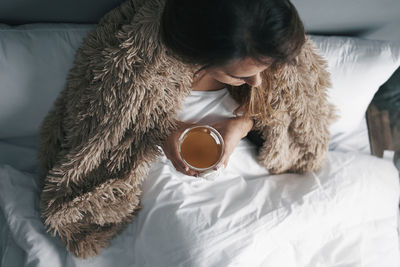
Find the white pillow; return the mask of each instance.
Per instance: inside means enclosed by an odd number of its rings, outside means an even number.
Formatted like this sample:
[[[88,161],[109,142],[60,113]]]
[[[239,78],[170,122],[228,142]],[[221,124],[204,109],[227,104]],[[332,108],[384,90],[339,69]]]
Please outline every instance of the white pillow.
[[[345,141],[359,126],[364,117],[366,110],[374,95],[382,84],[386,82],[394,72],[400,66],[400,44],[386,41],[370,40],[348,37],[309,36],[320,50],[320,52],[327,60],[331,74],[332,84],[328,94],[330,102],[336,106],[340,118],[331,126],[331,145],[335,146],[339,143]]]
[[[0,138],[18,137],[38,134],[40,124],[65,84],[68,71],[72,66],[75,52],[88,32],[94,26],[90,25],[58,24],[34,24],[15,27],[14,28],[0,23]]]
[[[51,107],[58,94],[64,87],[68,71],[72,66],[75,53],[89,30],[93,29],[94,25],[60,24],[34,24],[15,27],[0,25],[0,138],[5,138],[37,135],[40,123]],[[360,124],[368,105],[379,86],[386,81],[400,64],[400,46],[389,42],[365,40],[347,37],[310,36],[327,59],[332,76],[333,86],[329,92],[330,101],[337,106],[341,118],[331,127],[332,140],[337,142],[350,133]]]

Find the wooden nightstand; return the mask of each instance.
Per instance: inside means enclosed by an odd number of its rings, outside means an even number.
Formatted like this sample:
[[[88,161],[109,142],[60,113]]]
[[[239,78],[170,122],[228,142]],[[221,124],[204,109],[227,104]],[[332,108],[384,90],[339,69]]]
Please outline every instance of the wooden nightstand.
[[[382,158],[384,150],[390,150],[395,152],[394,161],[398,169],[400,170],[400,66],[393,74],[388,81],[379,88],[367,110],[366,115],[371,150],[371,154]]]
[[[395,161],[400,160],[400,111],[396,110],[382,110],[372,103],[368,107],[366,114],[367,123],[370,145],[371,150],[371,154],[379,157],[383,157],[384,150],[388,150],[395,151]]]

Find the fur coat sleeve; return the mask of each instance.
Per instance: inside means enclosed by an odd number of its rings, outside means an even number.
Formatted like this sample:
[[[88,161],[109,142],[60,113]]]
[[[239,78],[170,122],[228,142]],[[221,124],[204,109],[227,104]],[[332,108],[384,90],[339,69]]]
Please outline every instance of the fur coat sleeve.
[[[96,28],[86,38],[77,53],[74,66],[70,71],[66,86],[56,101],[53,108],[43,121],[40,132],[39,158],[43,172],[41,203],[41,214],[49,232],[59,237],[65,244],[67,249],[79,257],[95,256],[125,224],[131,221],[139,208],[140,185],[148,170],[148,165],[160,152],[158,145],[162,144],[162,139],[173,130],[176,124],[175,115],[183,103],[184,97],[189,91],[192,82],[190,73],[185,66],[168,55],[160,42],[158,26],[159,18],[163,5],[163,0],[128,1],[105,16]]]
[[[271,94],[269,99],[264,100],[270,103],[274,113],[268,118],[260,118],[255,120],[255,129],[260,134],[262,142],[258,157],[259,163],[264,166],[272,173],[293,172],[300,173],[316,171],[324,164],[328,150],[328,144],[330,137],[329,126],[336,118],[333,105],[327,101],[327,90],[330,85],[330,75],[327,70],[327,65],[325,60],[317,54],[316,49],[311,40],[307,39],[300,53],[293,63],[284,66],[273,75]]]

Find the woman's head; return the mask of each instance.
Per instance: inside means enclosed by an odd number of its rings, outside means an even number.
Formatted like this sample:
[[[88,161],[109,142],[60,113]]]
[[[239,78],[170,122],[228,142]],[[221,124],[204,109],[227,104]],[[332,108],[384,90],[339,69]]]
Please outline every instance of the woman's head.
[[[273,70],[295,58],[300,51],[305,41],[304,27],[294,6],[287,0],[167,0],[161,22],[161,33],[164,45],[184,62],[197,65],[216,80],[222,83],[234,86],[245,85],[242,87],[243,95],[239,108],[245,115],[252,116],[267,115],[273,113],[270,103],[264,99],[269,99],[271,80],[267,78],[272,72],[262,72],[268,68]],[[265,82],[263,88],[259,87],[262,75]]]
[[[288,0],[167,0],[162,19],[162,37],[165,45],[185,62],[195,64],[205,68],[220,67],[244,60],[251,60],[258,65],[272,66],[289,61],[297,55],[304,42],[305,37],[303,25],[293,5]]]

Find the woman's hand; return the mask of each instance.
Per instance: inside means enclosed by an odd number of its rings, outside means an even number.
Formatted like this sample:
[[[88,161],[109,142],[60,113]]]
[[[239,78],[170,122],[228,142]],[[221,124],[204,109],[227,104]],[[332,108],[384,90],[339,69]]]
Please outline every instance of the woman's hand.
[[[178,144],[180,135],[182,134],[184,130],[192,126],[193,126],[193,124],[182,122],[178,122],[178,129],[174,132],[171,133],[166,139],[163,145],[162,144],[162,148],[167,158],[171,161],[173,165],[178,171],[187,175],[194,176],[198,176],[199,172],[191,169],[188,167],[186,165],[181,158],[179,154]]]
[[[225,143],[224,154],[219,165],[223,164],[225,168],[228,163],[230,157],[235,148],[241,139],[245,137],[252,128],[254,123],[253,124],[253,120],[247,117],[237,117],[233,118],[221,121],[212,125],[210,125],[219,131],[223,138]]]

